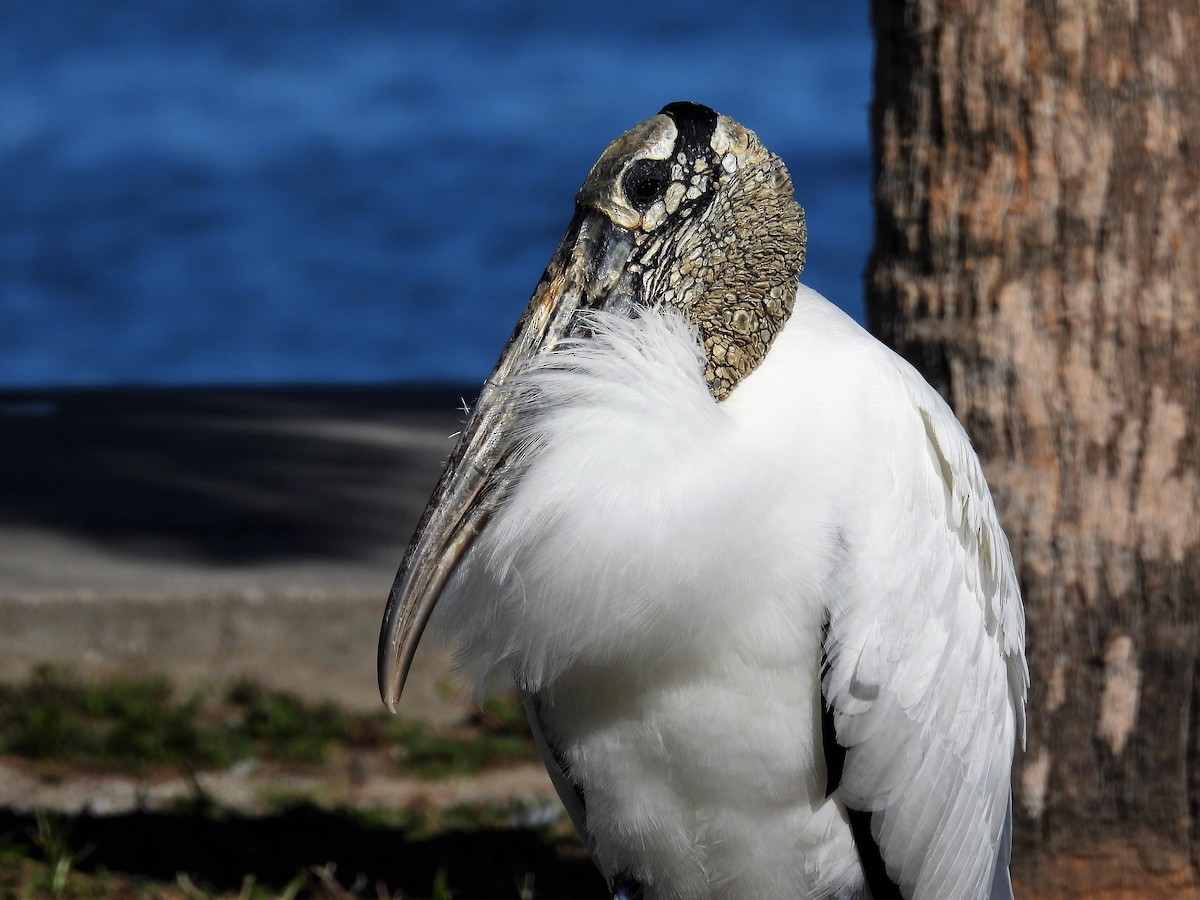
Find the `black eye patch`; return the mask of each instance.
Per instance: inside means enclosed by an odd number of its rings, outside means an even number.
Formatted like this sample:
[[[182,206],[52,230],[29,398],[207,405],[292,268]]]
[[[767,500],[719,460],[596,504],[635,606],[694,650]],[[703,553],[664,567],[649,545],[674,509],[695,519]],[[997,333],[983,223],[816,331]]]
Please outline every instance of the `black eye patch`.
[[[643,212],[654,203],[662,198],[671,181],[670,176],[670,163],[666,160],[639,159],[631,164],[623,180],[623,187],[626,197],[635,208]]]

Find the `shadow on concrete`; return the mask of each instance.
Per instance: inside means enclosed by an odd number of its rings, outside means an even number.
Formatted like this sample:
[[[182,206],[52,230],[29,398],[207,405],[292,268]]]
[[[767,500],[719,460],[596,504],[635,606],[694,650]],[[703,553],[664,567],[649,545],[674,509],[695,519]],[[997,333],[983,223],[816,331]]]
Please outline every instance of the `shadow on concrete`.
[[[187,556],[234,565],[297,557],[356,559],[381,551],[394,556],[410,535],[463,418],[459,388],[366,387],[0,391],[0,526],[59,530],[122,553],[153,557]]]
[[[185,872],[195,883],[223,891],[237,891],[248,874],[259,884],[280,889],[302,872],[332,863],[337,881],[365,896],[375,896],[377,884],[406,897],[429,897],[439,870],[444,872],[454,900],[518,898],[520,885],[531,883],[538,899],[572,898],[601,900],[608,896],[592,863],[576,854],[566,859],[533,830],[494,830],[444,834],[424,840],[411,840],[398,828],[365,824],[363,818],[307,806],[266,817],[143,812],[109,817],[84,816],[54,823],[66,835],[72,851],[82,856],[76,867],[84,871],[102,870],[169,882]],[[38,853],[31,836],[38,830],[33,816],[0,809],[0,832],[37,859]]]

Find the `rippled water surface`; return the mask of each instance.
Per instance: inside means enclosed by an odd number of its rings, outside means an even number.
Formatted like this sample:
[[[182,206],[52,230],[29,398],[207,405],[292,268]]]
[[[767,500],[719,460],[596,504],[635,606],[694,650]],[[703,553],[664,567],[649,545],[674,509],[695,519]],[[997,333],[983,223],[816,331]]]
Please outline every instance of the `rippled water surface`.
[[[677,98],[701,101],[746,123],[788,163],[811,227],[807,281],[861,318],[861,273],[870,245],[868,103],[871,45],[865,3],[746,2],[738,5],[620,0],[553,11],[550,4],[445,2],[428,5],[280,0],[132,3],[9,4],[0,42],[0,385],[424,380],[478,381],[486,374],[570,217],[573,193],[601,149],[622,130]]]

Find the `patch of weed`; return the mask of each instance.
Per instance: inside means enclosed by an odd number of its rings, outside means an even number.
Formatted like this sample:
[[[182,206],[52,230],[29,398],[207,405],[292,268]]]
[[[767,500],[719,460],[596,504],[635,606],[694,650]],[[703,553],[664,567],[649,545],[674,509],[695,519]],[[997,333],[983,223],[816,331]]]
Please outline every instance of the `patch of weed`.
[[[350,742],[354,732],[352,716],[330,703],[310,704],[288,693],[270,691],[249,681],[239,681],[228,691],[227,700],[236,712],[232,727],[250,741],[269,748],[271,756],[280,760],[308,763],[323,763],[332,745]]]
[[[135,679],[120,678],[101,683],[84,683],[63,669],[40,666],[24,684],[0,684],[0,752],[38,760],[65,761],[89,767],[107,768],[113,759],[122,761],[122,768],[142,768],[149,765],[190,767],[226,765],[236,758],[218,735],[201,727],[197,720],[201,702],[198,696],[176,703],[167,680],[155,677]]]
[[[483,731],[469,737],[462,733],[433,731],[418,723],[398,722],[389,732],[397,748],[396,754],[402,771],[420,778],[443,778],[466,775],[499,763],[536,758],[536,750],[528,737],[517,737]]]
[[[538,759],[538,754],[531,738],[523,707],[513,695],[505,695],[491,700],[475,710],[464,729],[434,730],[419,723],[392,718],[387,730],[387,739],[397,748],[396,755],[403,772],[422,778],[443,778],[465,775],[500,763]]]
[[[294,764],[320,765],[336,747],[391,751],[403,773],[426,779],[466,775],[500,763],[537,758],[519,702],[510,697],[489,702],[458,728],[438,729],[383,714],[351,713],[329,703],[314,703],[246,681],[237,682],[222,695],[211,691],[180,697],[163,677],[119,678],[102,682],[84,682],[62,668],[41,667],[23,684],[0,684],[0,752],[45,763],[46,778],[63,777],[62,766],[72,765],[94,770],[136,772],[158,766],[190,772],[229,767],[238,761],[256,757]]]

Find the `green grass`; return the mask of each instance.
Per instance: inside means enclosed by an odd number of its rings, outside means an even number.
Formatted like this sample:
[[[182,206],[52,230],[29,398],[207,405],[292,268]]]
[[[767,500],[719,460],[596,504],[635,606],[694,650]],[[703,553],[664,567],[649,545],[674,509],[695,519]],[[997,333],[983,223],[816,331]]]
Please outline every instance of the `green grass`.
[[[237,683],[222,694],[200,691],[182,697],[161,677],[124,678],[103,682],[84,682],[65,670],[47,667],[36,670],[25,683],[0,685],[0,753],[46,763],[103,771],[134,772],[160,767],[194,771],[227,767],[240,760],[258,758],[289,763],[320,765],[338,748],[388,749],[401,773],[424,778],[439,778],[473,773],[504,762],[537,758],[519,704],[510,699],[489,704],[460,727],[439,730],[383,714],[354,714],[327,703],[313,703],[247,682]]]
[[[428,779],[470,775],[496,766],[537,759],[520,703],[510,696],[489,703],[452,727],[437,728],[380,713],[356,713],[242,681],[226,689],[180,691],[161,677],[122,678],[101,682],[85,681],[63,669],[40,668],[22,683],[0,684],[0,754],[23,759],[45,779],[69,779],[74,772],[158,775],[169,769],[190,773],[228,767],[244,760],[281,763],[343,775],[354,754],[371,753],[370,771]],[[181,875],[169,880],[103,869],[105,840],[93,846],[94,832],[71,816],[41,812],[0,836],[0,897],[190,900],[290,900],[300,897],[334,900],[401,896],[380,883],[358,885],[352,872],[296,861],[296,876],[255,870],[236,890],[218,889]],[[389,830],[401,839],[445,848],[474,834],[531,833],[543,847],[577,846],[566,817],[546,820],[545,801],[480,802],[446,806],[426,803],[400,808],[328,809],[289,788],[252,814],[224,807],[204,792],[196,779],[196,792],[158,815],[189,818],[201,823],[267,815],[282,828],[310,827],[307,823],[340,816],[338,829]],[[406,885],[403,900],[451,900],[458,895],[479,896],[475,869],[463,870],[460,856],[431,878]],[[534,897],[532,874],[522,881],[501,885],[501,896],[524,900]]]
[[[0,752],[38,760],[64,761],[87,766],[118,758],[132,765],[198,763],[204,765],[218,765],[228,761],[214,741],[215,734],[196,727],[200,703],[194,698],[182,703],[172,702],[170,686],[162,679],[121,680],[103,684],[82,684],[63,671],[47,667],[37,670],[25,684],[0,686]]]
[[[501,762],[535,757],[527,737],[483,732],[466,741],[462,734],[445,734],[434,732],[416,723],[402,723],[390,730],[392,739],[399,749],[398,756],[403,769],[414,777],[437,778],[468,774],[482,770]]]

